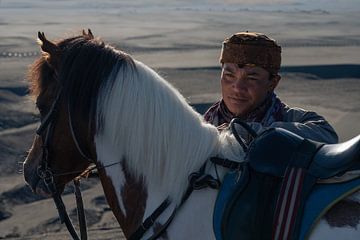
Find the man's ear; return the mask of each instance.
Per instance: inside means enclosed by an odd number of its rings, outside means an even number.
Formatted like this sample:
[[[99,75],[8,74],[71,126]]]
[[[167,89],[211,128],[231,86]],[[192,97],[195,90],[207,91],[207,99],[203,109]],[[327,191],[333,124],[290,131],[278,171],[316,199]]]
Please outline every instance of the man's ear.
[[[270,82],[270,87],[273,92],[274,90],[277,86],[280,80],[281,80],[281,76],[277,74],[273,74],[275,75],[271,75],[270,78],[271,84]]]

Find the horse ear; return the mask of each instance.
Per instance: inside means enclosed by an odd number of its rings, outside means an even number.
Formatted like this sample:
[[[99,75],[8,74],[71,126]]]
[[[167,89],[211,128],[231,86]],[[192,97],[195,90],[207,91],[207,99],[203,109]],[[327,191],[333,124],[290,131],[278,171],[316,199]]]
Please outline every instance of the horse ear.
[[[46,39],[44,32],[38,32],[38,37],[37,41],[39,44],[41,48],[41,49],[46,56],[45,57],[46,61],[54,68],[58,67],[58,65],[60,61],[61,51],[59,47],[57,45],[50,41]]]
[[[94,37],[91,30],[89,29],[88,28],[88,32],[87,34],[83,28],[82,32],[83,36],[88,37],[90,39],[94,39]]]
[[[88,31],[88,36],[92,39],[94,39],[94,36],[91,30],[89,28]]]

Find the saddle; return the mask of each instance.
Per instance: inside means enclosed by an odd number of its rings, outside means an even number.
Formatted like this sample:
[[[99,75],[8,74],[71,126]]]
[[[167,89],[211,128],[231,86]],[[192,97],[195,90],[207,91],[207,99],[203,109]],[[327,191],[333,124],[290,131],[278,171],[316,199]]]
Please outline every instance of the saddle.
[[[260,239],[306,239],[317,222],[326,212],[329,208],[342,199],[360,189],[360,135],[346,142],[338,144],[324,144],[305,139],[295,134],[280,128],[272,128],[264,132],[253,140],[249,147],[245,161],[240,170],[231,170],[224,178],[216,202],[213,216],[214,232],[217,239],[249,239],[253,240]]]

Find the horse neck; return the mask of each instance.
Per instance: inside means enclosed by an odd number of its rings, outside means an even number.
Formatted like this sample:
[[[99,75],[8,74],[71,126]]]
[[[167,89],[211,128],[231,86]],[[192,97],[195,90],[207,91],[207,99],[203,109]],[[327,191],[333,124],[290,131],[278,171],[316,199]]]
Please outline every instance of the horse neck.
[[[99,99],[106,99],[99,103],[102,126],[95,138],[98,158],[104,165],[121,160],[125,161],[130,172],[138,179],[143,179],[148,193],[156,193],[163,198],[170,197],[174,202],[179,202],[187,187],[187,178],[190,173],[198,170],[208,157],[217,153],[219,144],[219,135],[215,127],[204,123],[201,116],[193,110],[176,90],[151,70],[140,63],[136,62],[136,70],[120,69],[115,81],[110,88],[102,90],[104,95]],[[119,181],[123,181],[121,174],[118,174]]]

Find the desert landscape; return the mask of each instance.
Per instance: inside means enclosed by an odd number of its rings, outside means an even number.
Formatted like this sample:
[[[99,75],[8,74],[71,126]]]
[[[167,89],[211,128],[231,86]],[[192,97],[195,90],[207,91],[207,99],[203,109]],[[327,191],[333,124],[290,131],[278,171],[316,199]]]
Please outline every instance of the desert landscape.
[[[58,39],[80,33],[82,29],[90,28],[95,36],[124,51],[153,68],[178,89],[198,111],[202,112],[220,97],[220,68],[218,60],[223,39],[238,31],[252,31],[263,32],[276,39],[283,48],[281,75],[282,79],[276,93],[289,105],[311,109],[323,116],[335,127],[341,142],[360,134],[360,19],[360,1],[348,0],[336,2],[322,0],[315,2],[308,0],[276,0],[271,2],[263,0],[227,0],[223,1],[207,0],[194,1],[186,0],[155,0],[151,1],[139,0],[128,1],[62,0],[0,0],[0,239],[70,239],[65,227],[60,225],[55,207],[51,199],[43,199],[33,194],[25,184],[21,173],[22,163],[31,144],[38,122],[38,114],[33,101],[28,95],[28,86],[26,80],[27,68],[41,53],[36,43],[37,31],[43,31],[49,39]],[[90,239],[122,239],[123,235],[105,200],[101,186],[97,179],[89,179],[82,182],[83,194]],[[70,185],[63,194],[70,216],[75,217],[75,202]]]

